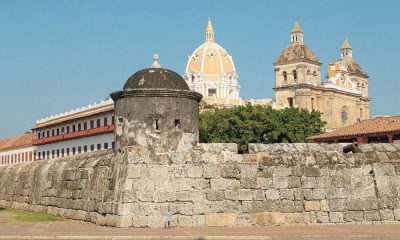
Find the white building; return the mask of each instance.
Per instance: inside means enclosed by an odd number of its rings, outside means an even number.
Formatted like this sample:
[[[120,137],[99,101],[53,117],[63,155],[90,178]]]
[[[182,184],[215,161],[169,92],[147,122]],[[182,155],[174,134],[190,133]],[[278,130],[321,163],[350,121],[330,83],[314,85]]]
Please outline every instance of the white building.
[[[33,142],[36,160],[57,158],[72,155],[104,149],[112,148],[114,144],[114,102],[110,99],[105,101],[52,116],[37,121],[33,129]]]

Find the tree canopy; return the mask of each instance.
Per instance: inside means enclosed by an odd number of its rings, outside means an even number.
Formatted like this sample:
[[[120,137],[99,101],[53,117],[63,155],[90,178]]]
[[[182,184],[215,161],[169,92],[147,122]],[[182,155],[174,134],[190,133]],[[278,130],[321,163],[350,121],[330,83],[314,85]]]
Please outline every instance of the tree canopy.
[[[256,143],[279,143],[284,142],[288,143],[303,142],[307,142],[307,138],[323,132],[323,128],[326,122],[322,121],[320,112],[313,111],[311,112],[305,109],[293,108],[287,108],[280,110],[272,109],[271,107],[244,105],[246,106],[238,106],[231,108],[215,108],[211,110],[205,110],[200,115],[200,142],[206,143],[217,142],[231,142],[239,144]]]

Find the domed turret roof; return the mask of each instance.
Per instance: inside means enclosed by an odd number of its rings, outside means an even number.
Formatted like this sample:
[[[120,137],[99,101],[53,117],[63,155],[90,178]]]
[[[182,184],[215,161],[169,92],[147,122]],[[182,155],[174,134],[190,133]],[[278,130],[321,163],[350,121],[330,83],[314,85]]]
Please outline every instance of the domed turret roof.
[[[221,80],[223,76],[234,76],[236,79],[236,71],[234,63],[231,55],[222,47],[214,41],[214,30],[212,26],[210,19],[207,24],[206,33],[206,42],[201,45],[197,48],[194,51],[189,57],[185,72],[185,74],[194,74],[201,75],[203,80]]]
[[[124,90],[135,89],[163,89],[184,90],[190,90],[184,79],[177,73],[171,70],[166,69],[162,68],[146,68],[139,71],[135,73],[128,79],[123,88]]]
[[[299,60],[305,61],[309,61],[320,64],[318,57],[313,53],[311,49],[309,49],[306,45],[299,43],[292,43],[282,51],[278,58],[276,59],[275,64],[279,64],[286,63]]]

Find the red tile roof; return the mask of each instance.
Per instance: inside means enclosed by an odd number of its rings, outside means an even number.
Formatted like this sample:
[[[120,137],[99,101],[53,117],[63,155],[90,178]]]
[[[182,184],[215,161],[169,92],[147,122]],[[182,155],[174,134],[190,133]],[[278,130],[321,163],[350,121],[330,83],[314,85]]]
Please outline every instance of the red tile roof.
[[[331,132],[325,133],[319,135],[313,136],[308,139],[313,140],[323,140],[340,138],[349,137],[355,137],[363,135],[374,135],[390,133],[395,132],[400,132],[400,116],[395,116],[391,117],[378,117],[374,119],[364,120],[360,123],[358,123],[348,126],[340,128]]]
[[[28,133],[23,135],[9,138],[0,140],[0,151],[4,150],[13,149],[17,148],[24,147],[32,146],[32,133]]]

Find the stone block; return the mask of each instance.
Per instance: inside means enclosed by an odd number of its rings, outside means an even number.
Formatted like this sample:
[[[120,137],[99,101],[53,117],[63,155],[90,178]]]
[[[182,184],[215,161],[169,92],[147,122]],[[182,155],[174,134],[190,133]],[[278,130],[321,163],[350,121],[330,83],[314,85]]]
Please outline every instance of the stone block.
[[[252,224],[255,225],[262,225],[266,226],[271,225],[280,225],[284,223],[285,222],[285,218],[283,214],[279,212],[260,212],[252,214]]]
[[[314,166],[308,166],[304,167],[304,175],[307,177],[318,177],[320,176],[320,172],[319,168],[318,168]]]
[[[364,213],[365,221],[370,222],[376,221],[380,221],[381,220],[380,216],[379,211],[375,210],[373,211],[365,211]]]
[[[331,211],[342,211],[346,209],[346,203],[344,199],[330,199],[329,202],[329,207]]]
[[[206,192],[206,199],[209,201],[220,201],[224,200],[224,193],[223,191],[219,191],[211,190]]]
[[[300,188],[301,186],[301,181],[300,179],[302,178],[298,177],[289,177],[288,180],[288,187],[291,188]]]
[[[316,186],[316,181],[315,177],[302,177],[301,180],[303,189],[304,188],[315,188]]]
[[[288,186],[288,177],[274,177],[273,180],[273,187],[276,188],[287,188]]]
[[[330,215],[330,222],[333,223],[342,223],[343,221],[343,214],[340,212],[330,212],[329,217]]]
[[[215,227],[232,226],[236,226],[237,224],[237,218],[238,214],[236,213],[210,213],[205,215],[205,222],[206,226],[211,227]]]
[[[280,194],[280,199],[290,200],[294,200],[294,194],[292,189],[281,189],[279,190]]]
[[[319,211],[320,209],[320,202],[318,201],[304,201],[304,207],[305,211]]]
[[[312,191],[312,195],[314,200],[320,200],[325,199],[326,195],[325,194],[325,190],[321,189],[313,189]]]
[[[264,189],[271,189],[273,187],[272,180],[271,178],[257,178],[257,188]]]
[[[240,171],[242,178],[252,178],[256,177],[257,171],[257,165],[239,164]]]
[[[215,191],[221,190],[225,190],[226,188],[226,183],[225,179],[221,179],[221,178],[219,179],[210,179],[211,190],[217,190]]]
[[[291,213],[295,211],[294,201],[293,203],[293,201],[285,200],[281,200],[280,203],[281,206],[280,207],[281,210],[279,210],[283,213]]]
[[[253,190],[252,192],[253,200],[258,201],[264,201],[265,199],[265,195],[263,191],[261,190]]]
[[[394,209],[394,218],[397,222],[398,221],[400,220],[400,209]]]
[[[394,164],[388,163],[376,163],[374,164],[373,165],[373,169],[376,176],[380,176],[387,175],[392,176],[390,175],[395,175],[395,169],[393,165]]]
[[[326,212],[317,212],[316,214],[317,218],[317,222],[320,223],[329,223],[330,219],[329,214]]]
[[[238,164],[231,163],[224,165],[220,166],[220,172],[222,177],[225,178],[232,178],[239,179],[240,177],[240,172]]]
[[[253,177],[254,178],[242,178],[240,181],[242,189],[243,188],[249,189],[253,189],[257,188],[257,178]]]
[[[379,210],[380,215],[381,217],[381,221],[393,221],[394,219],[394,211],[390,209],[382,209],[384,210]]]
[[[362,211],[347,211],[343,213],[343,215],[344,221],[349,222],[363,222],[364,220],[364,212]]]
[[[239,189],[238,192],[238,200],[251,200],[253,199],[252,195],[252,191],[251,190],[243,189]]]
[[[187,173],[189,178],[198,178],[202,177],[203,173],[203,167],[201,166],[190,166],[188,167],[188,171]]]
[[[265,191],[265,198],[268,200],[276,200],[280,198],[279,191],[275,189],[269,189]]]

